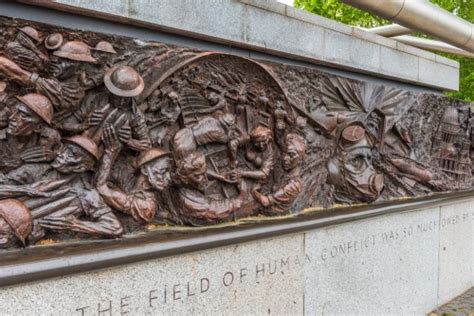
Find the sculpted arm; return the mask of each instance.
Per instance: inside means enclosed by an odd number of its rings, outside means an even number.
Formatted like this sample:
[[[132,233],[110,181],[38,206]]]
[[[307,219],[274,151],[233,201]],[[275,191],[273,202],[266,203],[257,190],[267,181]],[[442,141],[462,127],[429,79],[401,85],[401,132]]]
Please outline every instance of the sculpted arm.
[[[149,222],[155,215],[157,203],[153,196],[149,196],[141,192],[137,192],[133,194],[128,194],[117,188],[110,188],[107,184],[107,179],[111,169],[114,159],[110,157],[114,155],[106,151],[106,152],[103,156],[97,180],[97,189],[107,205],[117,210],[130,215],[137,221],[142,221]]]
[[[97,181],[97,190],[108,205],[113,208],[127,214],[131,215],[135,220],[148,222],[154,217],[157,206],[157,201],[151,196],[137,192],[133,194],[129,194],[117,188],[110,188],[107,184],[107,179],[111,171],[112,166],[121,147],[121,143],[116,134],[114,129],[111,125],[107,125],[104,129],[104,141],[106,149],[101,161],[101,165],[98,172]]]
[[[117,189],[113,189],[108,186],[107,181],[111,171],[112,166],[118,153],[120,150],[120,143],[114,129],[111,125],[104,126],[104,133],[103,138],[106,148],[105,152],[102,157],[100,166],[97,172],[96,184],[97,190],[103,198],[107,204],[113,208],[123,212],[129,196],[121,190]]]
[[[7,58],[0,56],[0,73],[4,75],[5,77],[9,79],[17,82],[23,85],[26,85],[30,83],[30,78],[32,74],[29,72],[24,70],[14,62]]]
[[[92,234],[108,236],[120,236],[123,232],[123,228],[120,222],[117,218],[111,211],[107,213],[102,215],[95,221],[89,221],[74,219],[71,226],[71,230],[74,231],[88,234]]]

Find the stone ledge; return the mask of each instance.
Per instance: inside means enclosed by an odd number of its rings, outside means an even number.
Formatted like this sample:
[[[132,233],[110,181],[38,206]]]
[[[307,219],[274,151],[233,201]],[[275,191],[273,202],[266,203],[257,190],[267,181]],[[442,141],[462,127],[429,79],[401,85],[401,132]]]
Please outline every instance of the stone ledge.
[[[240,2],[269,11],[290,17],[339,32],[349,34],[380,45],[393,48],[407,53],[454,67],[458,67],[458,63],[452,60],[422,49],[404,44],[392,39],[381,36],[373,33],[367,32],[360,28],[350,26],[303,10],[294,8],[272,0],[239,0]],[[285,11],[282,6],[286,7]]]
[[[402,213],[386,213],[370,218],[366,217],[354,222],[339,222],[327,227],[311,228],[283,236],[254,240],[241,240],[232,245],[219,244],[213,249],[178,252],[173,256],[130,263],[107,269],[64,275],[59,270],[51,279],[38,282],[8,286],[0,280],[0,314],[16,315],[31,314],[64,315],[129,314],[133,315],[156,314],[202,314],[211,315],[256,313],[320,315],[358,314],[367,315],[425,315],[434,308],[471,287],[469,274],[472,270],[474,257],[468,243],[474,236],[474,212],[472,197],[464,202],[451,200],[448,206],[420,203]],[[71,265],[77,263],[66,258],[62,262]],[[141,247],[149,247],[145,242]]]
[[[269,0],[228,0],[224,1],[208,0],[162,0],[157,2],[142,0],[132,2],[124,0],[114,0],[105,2],[77,0],[17,0],[30,5],[36,5],[136,25],[223,44],[235,46],[308,62],[400,81],[442,90],[458,90],[458,78],[452,78],[452,73],[459,72],[459,66],[456,62],[416,48],[399,45],[393,40],[368,33],[328,19]],[[414,75],[412,68],[406,74],[393,66],[385,64],[383,58],[367,60],[359,58],[355,64],[346,51],[330,52],[321,48],[329,47],[331,38],[339,38],[345,34],[348,48],[353,46],[362,51],[378,47],[382,50],[390,50],[392,55],[399,55],[408,60],[413,60],[411,64],[419,66],[421,58],[432,61],[430,65],[431,69],[423,71],[438,74],[447,72],[450,76],[437,77]],[[294,35],[304,35],[303,39]],[[344,43],[332,43],[340,46]]]
[[[144,235],[131,236],[118,240],[80,241],[76,243],[53,244],[6,251],[0,259],[0,286],[10,285],[77,273],[177,255],[256,240],[290,234],[305,232],[313,229],[329,227],[346,223],[350,223],[391,214],[415,211],[425,208],[438,207],[472,200],[473,191],[443,194],[409,200],[401,200],[375,204],[343,207],[335,209],[305,212],[295,216],[290,216],[283,218],[269,218],[264,221],[253,221],[249,219],[242,225],[220,225],[213,227],[180,229],[161,231],[152,231]]]

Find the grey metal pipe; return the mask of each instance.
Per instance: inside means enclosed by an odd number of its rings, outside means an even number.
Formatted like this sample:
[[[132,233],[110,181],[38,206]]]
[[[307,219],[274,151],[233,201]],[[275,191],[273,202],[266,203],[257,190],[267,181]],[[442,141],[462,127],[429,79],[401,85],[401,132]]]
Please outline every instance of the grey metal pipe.
[[[456,47],[452,45],[439,41],[421,38],[405,35],[400,36],[396,36],[391,38],[393,39],[406,44],[423,49],[447,53],[452,53],[458,55],[467,57],[474,58],[474,54]]]
[[[410,34],[414,31],[413,30],[397,24],[389,24],[391,25],[386,25],[378,27],[371,28],[365,29],[366,31],[372,33],[386,37],[390,37],[402,35],[406,35]]]
[[[468,51],[474,53],[474,25],[467,21],[425,0],[390,0],[386,1],[376,0],[341,0],[342,2],[377,15],[414,30],[423,32],[455,46]]]

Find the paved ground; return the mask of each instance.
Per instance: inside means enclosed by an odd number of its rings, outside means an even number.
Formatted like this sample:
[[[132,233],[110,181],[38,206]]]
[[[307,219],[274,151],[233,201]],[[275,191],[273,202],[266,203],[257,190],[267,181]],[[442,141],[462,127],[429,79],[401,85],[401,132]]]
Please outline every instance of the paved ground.
[[[474,316],[474,287],[469,290],[446,304],[440,307],[436,310],[429,314],[429,316],[433,316],[437,315],[444,316],[461,316],[465,315]]]

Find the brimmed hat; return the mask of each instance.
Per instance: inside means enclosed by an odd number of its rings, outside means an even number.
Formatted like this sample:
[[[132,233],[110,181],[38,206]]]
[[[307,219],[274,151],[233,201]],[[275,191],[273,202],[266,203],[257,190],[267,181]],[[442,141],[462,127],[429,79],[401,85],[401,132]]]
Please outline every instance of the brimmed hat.
[[[18,29],[22,32],[27,35],[31,38],[38,42],[42,41],[41,40],[41,37],[38,31],[32,27],[28,26]]]
[[[14,199],[6,199],[0,201],[0,215],[5,221],[12,229],[16,237],[21,241],[23,245],[26,245],[26,240],[32,230],[32,219],[30,211],[26,205],[22,202],[18,200]]]
[[[164,156],[170,156],[171,153],[163,149],[159,148],[152,148],[140,154],[136,161],[136,167],[139,168],[146,164],[147,163]]]
[[[342,138],[346,141],[352,143],[360,141],[365,135],[365,130],[362,126],[356,125],[349,125],[349,126],[345,128],[342,132]]]
[[[49,99],[41,94],[35,93],[31,93],[23,96],[16,96],[17,99],[26,105],[46,122],[50,125],[52,121],[54,113],[53,107]]]
[[[104,77],[104,83],[108,90],[112,93],[118,96],[125,97],[134,97],[140,95],[144,88],[144,81],[140,74],[131,67],[129,66],[115,66],[107,71]]]
[[[105,41],[101,41],[92,49],[94,50],[108,53],[113,54],[117,54],[117,53],[110,42]]]
[[[100,151],[96,143],[90,138],[86,136],[81,135],[77,135],[69,138],[66,138],[65,141],[77,145],[82,148],[94,157],[97,161],[101,159]]]
[[[69,41],[64,44],[57,50],[53,52],[53,55],[64,58],[76,61],[81,61],[93,63],[97,63],[97,61],[91,54],[90,47],[86,44],[80,41]]]
[[[54,50],[58,48],[62,45],[64,39],[61,33],[51,33],[53,34],[48,35],[45,40],[44,43],[46,48],[50,50]]]

